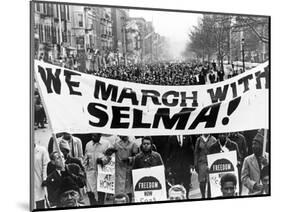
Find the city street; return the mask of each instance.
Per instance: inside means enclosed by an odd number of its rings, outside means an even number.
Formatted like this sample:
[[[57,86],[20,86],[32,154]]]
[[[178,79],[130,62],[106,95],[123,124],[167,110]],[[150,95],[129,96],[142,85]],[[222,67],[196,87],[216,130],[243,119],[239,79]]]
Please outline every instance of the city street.
[[[172,200],[185,199],[201,199],[200,183],[209,182],[212,196],[234,197],[238,194],[240,171],[251,193],[255,192],[268,194],[268,159],[266,154],[268,124],[267,120],[269,113],[264,112],[270,107],[267,102],[269,82],[269,17],[251,17],[232,14],[213,14],[140,10],[112,7],[41,3],[34,3],[33,20],[33,51],[35,85],[34,94],[34,125],[42,127],[34,130],[34,142],[48,149],[48,143],[52,135],[51,129],[44,122],[49,113],[56,132],[69,132],[80,139],[72,138],[68,133],[64,134],[59,146],[69,164],[78,164],[77,172],[69,173],[70,168],[63,168],[59,154],[53,154],[52,159],[57,170],[51,173],[59,176],[55,181],[52,175],[43,180],[47,158],[43,149],[35,147],[35,172],[39,173],[37,183],[39,193],[43,182],[48,189],[49,200],[52,205],[66,207],[69,203],[60,196],[74,190],[72,205],[79,206],[78,202],[87,205],[99,203],[105,204],[134,202],[127,193],[134,191],[135,202],[144,202],[166,200],[166,190],[163,185],[169,184],[168,198]],[[97,198],[97,190],[107,193],[104,202]],[[190,177],[187,168],[195,165],[197,172],[193,169]],[[248,190],[242,185],[242,196],[247,196]],[[84,167],[87,171],[87,178],[80,173]],[[86,146],[88,139],[93,139],[93,143]],[[104,135],[92,135],[93,130]],[[186,198],[186,191],[190,182],[190,190]],[[243,171],[238,164],[244,161]],[[67,191],[56,193],[68,186]],[[246,132],[255,130],[255,135]],[[110,158],[114,153],[116,161]],[[88,195],[84,188],[87,183]]]

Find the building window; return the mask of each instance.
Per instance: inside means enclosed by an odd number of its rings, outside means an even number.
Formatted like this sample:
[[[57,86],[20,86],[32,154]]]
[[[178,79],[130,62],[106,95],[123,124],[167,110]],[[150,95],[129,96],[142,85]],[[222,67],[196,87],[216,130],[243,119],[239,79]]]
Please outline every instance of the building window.
[[[58,18],[59,16],[58,9],[58,5],[56,3],[55,8],[55,12],[56,10],[55,14],[55,18]]]
[[[37,12],[40,12],[40,4],[39,3],[35,3],[35,7]]]
[[[83,27],[83,14],[78,14],[78,25],[79,27]]]
[[[70,20],[69,11],[69,5],[66,6],[67,14],[67,20],[69,21]]]
[[[60,39],[59,30],[60,29],[56,28],[57,42],[59,45],[61,43]]]
[[[65,19],[64,20],[66,19],[65,12],[65,5],[60,5],[61,19]]]
[[[43,6],[43,13],[46,14],[47,14],[47,4],[44,3]]]
[[[50,36],[51,38],[50,33],[50,26],[45,26],[45,32],[46,38],[46,42],[50,42]]]
[[[52,16],[52,4],[47,4],[47,15]]]
[[[43,38],[44,42],[46,42],[48,41],[47,30],[47,26],[44,26],[44,40]]]
[[[52,25],[52,43],[55,44],[57,43],[57,38],[56,29],[54,25]]]
[[[43,29],[41,24],[39,24],[39,42],[42,43],[43,41]]]

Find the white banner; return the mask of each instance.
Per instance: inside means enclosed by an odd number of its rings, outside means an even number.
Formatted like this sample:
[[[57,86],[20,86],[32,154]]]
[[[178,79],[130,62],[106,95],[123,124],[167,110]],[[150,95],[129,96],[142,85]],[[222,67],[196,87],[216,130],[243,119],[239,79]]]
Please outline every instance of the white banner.
[[[132,170],[133,182],[134,194],[135,202],[148,202],[163,201],[167,200],[166,188],[165,179],[164,166],[154,166],[154,167],[138,169]]]
[[[222,196],[220,181],[222,176],[227,173],[231,173],[235,175],[237,180],[236,190],[235,193],[239,195],[239,178],[237,166],[237,155],[236,151],[229,151],[231,152],[219,153],[215,154],[207,155],[208,166],[209,170],[209,180],[211,188],[211,197],[218,197]]]
[[[36,60],[35,65],[35,77],[45,104],[46,109],[51,120],[54,132],[68,131],[72,133],[88,133],[97,132],[109,134],[136,135],[168,135],[214,133],[233,131],[241,131],[268,127],[269,112],[268,107],[269,101],[268,96],[269,78],[268,62],[226,81],[214,84],[195,86],[165,86],[140,84],[103,78],[66,69]]]
[[[99,163],[98,165],[98,169],[97,186],[97,191],[106,193],[115,194],[115,154],[113,154],[109,163],[102,167]]]

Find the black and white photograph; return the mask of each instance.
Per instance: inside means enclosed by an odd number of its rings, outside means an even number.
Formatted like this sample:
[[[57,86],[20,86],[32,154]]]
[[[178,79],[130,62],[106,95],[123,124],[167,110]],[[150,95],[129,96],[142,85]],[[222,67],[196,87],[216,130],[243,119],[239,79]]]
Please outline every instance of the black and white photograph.
[[[102,1],[87,3],[30,1],[30,5],[31,109],[31,139],[30,143],[31,165],[30,173],[31,181],[31,210],[36,211],[59,209],[92,208],[110,206],[141,205],[154,203],[165,204],[174,202],[205,201],[227,199],[231,198],[234,205],[237,198],[261,198],[271,196],[271,153],[270,94],[271,90],[270,37],[271,17],[266,15],[230,13],[152,8],[104,5]]]

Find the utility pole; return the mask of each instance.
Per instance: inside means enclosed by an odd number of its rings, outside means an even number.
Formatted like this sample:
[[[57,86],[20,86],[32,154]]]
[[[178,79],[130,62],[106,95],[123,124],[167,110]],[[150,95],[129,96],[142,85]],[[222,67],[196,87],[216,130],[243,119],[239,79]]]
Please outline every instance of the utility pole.
[[[232,36],[232,15],[230,18],[230,24],[229,28],[230,26],[229,31],[229,63],[232,64],[232,42],[231,44]]]
[[[60,44],[60,56],[64,56],[61,54],[63,53],[63,49],[62,49],[63,47],[62,32],[61,16],[61,12],[60,8],[61,6],[59,3],[58,5],[58,11],[59,25],[59,35],[60,41],[59,46]]]
[[[244,46],[245,42],[244,44],[244,39],[243,37],[241,41],[242,47],[242,56],[243,68],[243,72],[245,72],[245,59]]]

